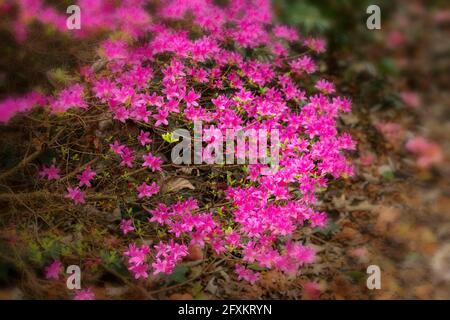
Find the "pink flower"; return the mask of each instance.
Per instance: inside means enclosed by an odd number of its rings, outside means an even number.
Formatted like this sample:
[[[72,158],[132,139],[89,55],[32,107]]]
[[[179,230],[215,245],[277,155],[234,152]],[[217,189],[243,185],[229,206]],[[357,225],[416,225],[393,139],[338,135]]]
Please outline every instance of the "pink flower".
[[[133,162],[135,158],[134,155],[133,151],[130,148],[126,147],[125,147],[122,152],[121,155],[122,160],[120,164],[121,166],[125,166],[131,168],[133,167]]]
[[[147,279],[148,277],[148,273],[147,273],[149,266],[148,264],[141,264],[139,265],[132,265],[128,268],[133,274],[136,280],[141,278],[143,279]]]
[[[145,184],[147,183],[143,183],[137,188],[138,194],[139,192],[138,197],[140,199],[146,197],[150,197],[155,194],[159,192],[159,187],[157,183],[155,182],[154,182],[150,185]]]
[[[166,125],[168,125],[168,121],[167,119],[168,115],[168,111],[163,109],[159,109],[157,114],[154,114],[153,117],[156,120],[155,125],[157,127],[161,125],[161,124]]]
[[[152,142],[152,139],[149,138],[150,134],[151,133],[147,132],[141,130],[138,137],[138,140],[141,145],[144,146]]]
[[[149,267],[147,263],[145,262],[150,249],[148,246],[144,245],[138,247],[134,244],[130,244],[128,250],[123,254],[128,258],[128,262],[129,266],[128,269],[134,276],[136,280],[141,278],[145,279],[149,277],[147,271]]]
[[[360,161],[361,165],[366,167],[371,165],[376,159],[376,157],[373,153],[367,152],[368,153],[363,153],[360,157]]]
[[[389,47],[393,49],[399,48],[400,47],[405,44],[406,40],[406,39],[403,33],[397,30],[390,32],[387,37],[387,42]]]
[[[300,74],[304,72],[308,74],[314,73],[315,72],[317,67],[316,66],[315,62],[308,56],[304,56],[290,62],[289,64],[292,70]]]
[[[274,35],[280,38],[286,39],[286,40],[291,42],[296,41],[297,41],[299,37],[296,29],[295,28],[291,28],[287,26],[277,25],[279,26],[275,26],[272,31],[273,31]]]
[[[326,43],[324,39],[317,38],[313,38],[309,37],[311,38],[307,38],[304,42],[305,45],[312,50],[318,53],[322,53],[325,52],[326,48]]]
[[[312,281],[307,281],[303,286],[303,294],[305,299],[315,300],[319,299],[322,291],[320,284],[317,283]]]
[[[379,122],[375,124],[375,126],[382,134],[387,141],[392,144],[397,144],[401,138],[402,130],[402,128],[400,124],[392,122]]]
[[[316,212],[318,213],[314,213],[310,218],[311,225],[313,228],[318,227],[323,228],[326,226],[327,222],[327,217],[326,213],[322,212]]]
[[[127,119],[128,119],[130,114],[128,110],[126,108],[122,107],[118,108],[117,108],[114,113],[114,119],[118,120],[123,123],[125,123]]]
[[[60,178],[59,172],[61,170],[54,165],[49,166],[51,167],[43,167],[39,174],[42,178],[47,177],[48,180],[56,180]]]
[[[88,106],[84,99],[84,88],[79,84],[75,84],[68,87],[61,91],[58,95],[57,99],[50,104],[50,108],[51,108],[53,112],[63,112],[71,108],[76,107],[86,109]]]
[[[124,235],[125,235],[130,232],[135,230],[132,219],[122,219],[120,224],[120,228]]]
[[[74,300],[95,300],[95,295],[91,288],[89,288],[85,289],[77,290],[74,297]]]
[[[96,176],[96,172],[92,171],[90,166],[87,166],[85,170],[79,175],[77,175],[77,177],[79,180],[79,186],[81,187],[85,185],[87,187],[91,187],[91,183],[90,180],[94,177]]]
[[[144,264],[147,256],[150,251],[150,249],[147,245],[143,245],[139,247],[133,244],[130,244],[128,250],[123,254],[130,259],[129,260],[128,262],[132,265],[140,265]]]
[[[151,265],[154,269],[153,275],[161,273],[167,274],[171,274],[177,263],[181,261],[184,257],[188,255],[188,248],[186,245],[177,243],[172,240],[168,243],[160,243],[154,246],[156,250],[156,261]]]
[[[78,187],[68,187],[67,189],[67,193],[65,197],[68,198],[72,199],[76,204],[80,204],[85,203],[85,193],[81,191]]]
[[[184,99],[186,103],[187,107],[188,107],[195,106],[193,107],[199,106],[197,100],[201,97],[199,93],[198,95],[194,90],[190,90],[184,97]]]
[[[419,108],[421,104],[421,100],[419,95],[415,92],[411,91],[404,91],[400,93],[400,96],[403,102],[409,107],[415,109]]]
[[[426,169],[430,168],[434,165],[441,163],[443,160],[443,153],[441,147],[437,144],[424,138],[419,136],[419,137],[410,138],[406,144],[406,149],[417,156],[416,164],[419,168]]]
[[[61,270],[62,264],[59,260],[54,260],[51,264],[46,267],[45,268],[45,278],[48,279],[53,279],[57,280],[59,279],[59,275]]]
[[[119,155],[121,155],[122,154],[125,147],[125,145],[120,144],[117,140],[112,144],[110,144],[110,148],[114,151],[113,152]]]
[[[335,92],[335,88],[334,84],[326,80],[322,79],[316,82],[315,88],[319,90],[325,94],[332,94]]]
[[[154,156],[150,153],[147,154],[143,156],[144,162],[142,165],[143,167],[147,167],[151,168],[152,171],[160,171],[162,162],[161,158]]]
[[[259,280],[260,274],[244,267],[238,264],[235,266],[235,270],[238,276],[238,280],[244,280],[249,282],[252,284],[253,284]]]

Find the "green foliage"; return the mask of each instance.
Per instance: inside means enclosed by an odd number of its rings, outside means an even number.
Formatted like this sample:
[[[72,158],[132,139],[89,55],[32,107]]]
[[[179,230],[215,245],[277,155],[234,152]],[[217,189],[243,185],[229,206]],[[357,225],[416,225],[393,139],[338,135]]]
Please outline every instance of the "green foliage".
[[[177,283],[181,283],[187,280],[187,274],[189,270],[189,269],[186,265],[180,264],[174,270],[172,274],[168,277],[170,281],[172,281]]]
[[[179,141],[179,139],[174,137],[174,133],[172,132],[167,132],[169,133],[162,134],[162,136],[163,140],[169,143],[169,144]]]

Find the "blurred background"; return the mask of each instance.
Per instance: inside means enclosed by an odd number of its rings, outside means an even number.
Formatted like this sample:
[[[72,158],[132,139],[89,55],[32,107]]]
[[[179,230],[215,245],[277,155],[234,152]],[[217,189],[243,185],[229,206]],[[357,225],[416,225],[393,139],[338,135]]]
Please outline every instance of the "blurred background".
[[[301,0],[281,0],[273,2],[277,18],[280,22],[298,27],[300,33],[323,36],[327,41],[328,50],[320,62],[320,69],[333,80],[340,92],[353,99],[353,113],[343,117],[341,126],[350,132],[358,142],[358,150],[352,154],[357,172],[355,178],[334,182],[321,204],[330,215],[332,222],[322,236],[326,239],[321,246],[321,259],[307,275],[309,280],[300,282],[303,288],[302,298],[349,299],[450,299],[450,141],[450,4],[448,0],[432,1]],[[29,25],[27,41],[20,41],[20,31],[14,23],[18,10],[8,1],[0,0],[0,99],[37,89],[49,92],[63,86],[79,67],[95,63],[95,47],[106,35],[99,33],[76,41],[38,22]],[[269,283],[258,292],[249,290],[248,297],[282,298],[297,298],[289,283],[274,288]],[[10,285],[11,273],[15,272],[8,263],[0,261],[0,298],[13,298],[20,293]],[[366,286],[366,267],[372,264],[379,265],[382,271],[382,290],[368,290]],[[15,157],[15,145],[0,140],[0,169],[7,168],[21,159]],[[377,4],[381,9],[381,30],[367,30],[367,6]],[[63,12],[69,1],[46,1]],[[3,240],[10,237],[9,226],[2,225],[1,235]],[[11,128],[0,127],[4,140]]]

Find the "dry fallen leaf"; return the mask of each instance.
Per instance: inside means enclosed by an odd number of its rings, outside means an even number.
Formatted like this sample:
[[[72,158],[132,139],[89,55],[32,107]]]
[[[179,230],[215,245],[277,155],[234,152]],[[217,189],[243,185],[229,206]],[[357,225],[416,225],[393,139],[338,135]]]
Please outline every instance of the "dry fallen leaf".
[[[202,260],[203,258],[203,250],[200,246],[196,245],[190,245],[188,249],[188,255],[186,258],[186,260],[191,261],[195,261]]]
[[[431,264],[432,269],[436,278],[440,279],[438,280],[443,280],[450,281],[450,244],[445,244],[438,250],[432,259]]]
[[[193,300],[193,296],[191,294],[187,293],[175,293],[169,296],[169,300]]]
[[[161,190],[163,192],[161,193],[174,192],[187,188],[188,189],[194,190],[195,188],[188,180],[183,178],[177,177],[173,178],[170,178],[163,182]]]
[[[378,215],[379,214],[377,219],[376,228],[379,232],[383,232],[387,231],[388,227],[400,217],[400,212],[397,208],[386,206],[382,206],[382,205],[377,208]]]

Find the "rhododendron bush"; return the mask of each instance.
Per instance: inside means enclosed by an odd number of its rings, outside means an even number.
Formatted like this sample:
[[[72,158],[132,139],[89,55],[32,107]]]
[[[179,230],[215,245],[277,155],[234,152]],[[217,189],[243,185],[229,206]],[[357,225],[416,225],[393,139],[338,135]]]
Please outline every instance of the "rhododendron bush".
[[[65,28],[64,14],[38,0],[17,0],[19,15],[13,19],[17,40],[26,41],[27,29],[32,21],[49,25],[71,37],[87,37],[96,32],[110,32],[99,44],[97,63],[81,65],[76,77],[54,92],[36,91],[6,98],[0,102],[0,121],[9,125],[24,117],[31,122],[37,136],[49,140],[38,144],[38,153],[45,151],[49,156],[25,172],[29,178],[39,178],[35,185],[24,184],[15,187],[15,192],[28,192],[41,197],[44,203],[54,198],[63,199],[58,206],[67,206],[59,214],[66,215],[119,208],[120,217],[114,224],[116,233],[126,245],[121,249],[124,262],[132,277],[138,280],[161,274],[172,274],[177,266],[192,258],[192,251],[203,251],[206,257],[221,257],[231,264],[238,279],[254,283],[268,270],[278,270],[290,277],[315,261],[315,250],[305,236],[309,231],[327,228],[327,213],[319,209],[318,198],[325,191],[329,181],[353,175],[353,169],[345,154],[347,150],[355,150],[355,144],[350,135],[338,128],[340,114],[351,111],[351,99],[338,95],[339,90],[327,76],[319,71],[318,57],[326,50],[326,41],[302,33],[288,26],[275,23],[270,1],[262,0],[247,1],[233,0],[219,4],[207,0],[163,1],[125,0],[113,5],[111,1],[77,1],[83,9],[82,28],[73,33]],[[204,148],[218,137],[213,132],[225,133],[227,129],[255,129],[279,132],[279,164],[267,175],[268,164],[209,164],[206,151],[201,165],[175,165],[171,159],[171,150],[176,143],[169,136],[178,128],[193,130],[195,120],[203,123]],[[48,260],[46,272],[48,279],[58,279],[60,260]]]

